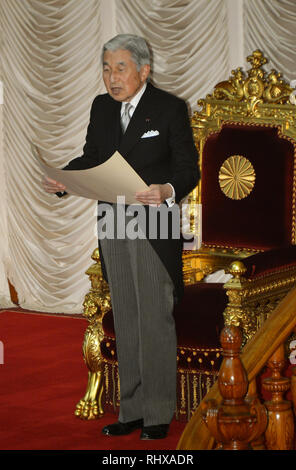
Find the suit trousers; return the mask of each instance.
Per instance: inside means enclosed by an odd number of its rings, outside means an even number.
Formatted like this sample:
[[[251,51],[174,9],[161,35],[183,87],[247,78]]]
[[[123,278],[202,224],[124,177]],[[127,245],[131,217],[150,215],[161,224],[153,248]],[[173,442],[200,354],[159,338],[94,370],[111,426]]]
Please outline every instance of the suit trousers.
[[[120,384],[120,406],[119,421],[126,422],[143,418],[145,426],[170,423],[176,408],[176,393],[177,345],[175,325],[173,314],[174,300],[173,295],[174,285],[162,262],[147,239],[105,239],[100,240],[101,247],[109,283],[114,320]]]

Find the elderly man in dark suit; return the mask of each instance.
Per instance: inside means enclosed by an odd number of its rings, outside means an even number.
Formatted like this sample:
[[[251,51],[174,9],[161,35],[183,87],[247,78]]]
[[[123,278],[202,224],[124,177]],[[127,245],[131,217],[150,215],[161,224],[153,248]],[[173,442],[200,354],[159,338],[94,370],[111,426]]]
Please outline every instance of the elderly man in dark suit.
[[[65,169],[82,169],[89,168],[105,162],[117,149],[149,186],[148,190],[136,193],[136,198],[145,210],[145,225],[142,220],[142,237],[99,237],[99,245],[102,256],[101,260],[110,288],[115,327],[120,383],[120,412],[118,421],[103,428],[103,434],[117,436],[131,433],[141,427],[141,439],[157,439],[166,437],[176,404],[176,335],[173,314],[174,303],[182,296],[183,287],[182,272],[182,240],[177,226],[178,237],[176,237],[176,227],[167,230],[166,235],[162,237],[161,230],[151,231],[151,218],[157,211],[167,224],[171,221],[176,224],[176,218],[167,216],[172,209],[179,209],[178,203],[196,186],[199,177],[197,155],[189,122],[187,108],[184,101],[153,86],[148,80],[150,72],[150,55],[146,40],[134,35],[123,34],[117,36],[104,45],[102,57],[103,65],[103,77],[107,93],[96,97],[93,102],[83,155],[71,161]],[[61,192],[67,189],[56,182],[45,177],[44,186],[47,192]],[[122,233],[120,224],[125,226],[129,220],[137,215],[126,212],[123,220],[115,217],[118,230]]]

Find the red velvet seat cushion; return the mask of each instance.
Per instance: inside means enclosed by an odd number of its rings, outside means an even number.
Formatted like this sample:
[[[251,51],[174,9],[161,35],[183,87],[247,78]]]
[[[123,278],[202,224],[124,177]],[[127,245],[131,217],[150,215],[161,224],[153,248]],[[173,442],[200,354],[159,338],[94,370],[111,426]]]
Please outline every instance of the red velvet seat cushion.
[[[270,250],[253,255],[244,259],[243,262],[247,269],[246,276],[247,278],[251,279],[273,273],[277,271],[286,269],[294,266],[296,267],[296,245],[291,245],[291,246]]]
[[[223,312],[227,304],[227,297],[222,283],[201,283],[194,285],[186,286],[184,296],[182,300],[176,307],[174,313],[176,325],[178,348],[178,366],[184,368],[205,369],[207,370],[219,367],[221,358],[220,333],[224,325],[223,318]],[[101,351],[104,358],[108,360],[116,360],[116,352],[113,316],[112,309],[105,314],[102,322],[105,337],[101,344]]]
[[[224,325],[223,318],[223,312],[227,305],[227,297],[222,283],[200,283],[198,284],[186,286],[185,290],[185,294],[181,302],[175,308],[174,313],[176,324],[178,347],[213,348],[220,347],[220,333]]]

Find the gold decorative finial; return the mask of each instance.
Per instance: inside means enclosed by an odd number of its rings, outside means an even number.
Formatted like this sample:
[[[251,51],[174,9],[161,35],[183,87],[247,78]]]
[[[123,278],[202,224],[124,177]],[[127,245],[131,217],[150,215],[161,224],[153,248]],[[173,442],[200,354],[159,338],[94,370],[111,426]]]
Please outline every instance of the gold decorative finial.
[[[230,264],[230,266],[227,271],[231,274],[232,274],[234,278],[239,278],[243,276],[246,273],[247,269],[242,261],[236,260]]]
[[[252,69],[256,69],[260,68],[268,62],[268,60],[266,59],[261,51],[257,49],[251,55],[247,56],[247,62],[251,63],[252,67]]]

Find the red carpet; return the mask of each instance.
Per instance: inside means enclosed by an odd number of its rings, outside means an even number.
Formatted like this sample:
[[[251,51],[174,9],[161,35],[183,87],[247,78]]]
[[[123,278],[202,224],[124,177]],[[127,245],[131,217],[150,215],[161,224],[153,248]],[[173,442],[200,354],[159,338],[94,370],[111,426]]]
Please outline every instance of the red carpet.
[[[156,441],[141,441],[139,437],[140,431],[120,438],[104,437],[100,431],[104,425],[117,420],[117,415],[109,414],[99,420],[91,421],[84,421],[74,416],[76,403],[84,396],[87,378],[87,369],[82,358],[82,342],[87,323],[84,319],[65,316],[22,312],[3,309],[0,313],[0,339],[4,346],[4,364],[0,364],[0,450],[162,450],[174,450],[186,424],[174,421],[171,426],[169,436],[165,439]]]

